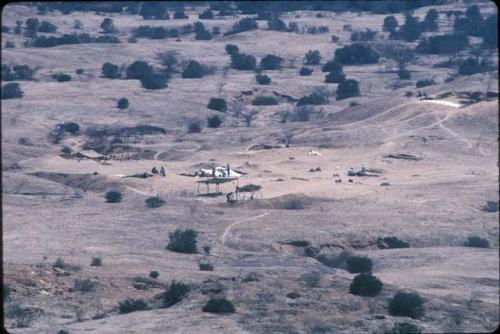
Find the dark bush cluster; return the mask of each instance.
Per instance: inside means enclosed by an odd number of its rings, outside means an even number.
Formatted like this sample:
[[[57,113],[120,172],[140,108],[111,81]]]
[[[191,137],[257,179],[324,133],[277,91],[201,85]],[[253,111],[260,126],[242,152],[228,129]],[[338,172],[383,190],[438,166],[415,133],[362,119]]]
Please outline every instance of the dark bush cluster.
[[[387,249],[387,248],[391,249],[398,248],[408,248],[410,247],[409,243],[399,239],[396,237],[387,237],[381,238],[380,236],[377,240],[377,244],[379,248],[383,249]]]
[[[175,28],[156,27],[148,26],[140,26],[132,30],[132,36],[136,38],[164,39],[167,38],[175,38],[179,37],[179,30]]]
[[[201,261],[203,262],[199,262],[199,267],[200,271],[213,271],[214,267],[212,263],[205,261]]]
[[[346,76],[345,75],[342,71],[342,69],[339,70],[341,71],[332,71],[328,73],[325,77],[325,83],[340,83],[346,80]]]
[[[129,65],[126,69],[126,79],[139,79],[143,87],[147,89],[161,89],[167,87],[167,83],[170,78],[170,76],[167,70],[159,71],[154,70],[151,65],[144,61],[136,61]]]
[[[370,297],[378,295],[382,291],[383,284],[378,278],[369,273],[362,273],[356,276],[355,276],[350,286],[350,290],[349,291],[351,294],[363,296],[368,296]]]
[[[276,31],[285,31],[283,32],[289,31],[289,30],[285,22],[278,18],[274,17],[272,18],[267,19],[267,25],[269,30]]]
[[[20,87],[18,83],[10,83],[3,85],[1,91],[1,99],[3,99],[22,98],[24,94]]]
[[[185,13],[184,11],[178,11],[173,14],[173,19],[187,19],[189,18]]]
[[[119,66],[111,63],[104,63],[101,68],[102,74],[103,77],[113,79],[122,77],[121,76],[121,74]]]
[[[80,127],[77,123],[73,122],[67,122],[61,125],[63,130],[72,134],[76,134],[80,129]]]
[[[190,60],[184,69],[182,73],[182,78],[201,78],[206,75],[207,71],[205,67],[198,62],[194,60]]]
[[[304,59],[306,65],[317,65],[320,63],[321,59],[321,55],[319,51],[317,50],[309,50],[306,54]]]
[[[464,34],[443,34],[445,35],[432,36],[428,38],[424,39],[417,45],[416,50],[417,52],[425,54],[445,54],[449,53],[451,54],[456,53],[468,47],[469,43],[468,37]]]
[[[370,273],[372,269],[373,264],[371,259],[365,256],[354,256],[350,257],[346,260],[347,270],[351,273]]]
[[[489,248],[489,241],[486,239],[476,236],[469,236],[465,242],[464,241],[464,246],[469,247],[485,248]]]
[[[340,48],[335,51],[334,61],[343,64],[355,65],[358,64],[370,64],[377,63],[380,56],[372,47],[366,44],[357,43],[353,43],[353,44]]]
[[[129,298],[119,303],[118,310],[119,308],[119,313],[124,314],[133,312],[138,311],[143,311],[148,309],[148,306],[146,302],[142,299],[133,299]]]
[[[67,82],[72,80],[70,79],[72,79],[70,75],[62,73],[55,73],[57,74],[52,74],[54,75],[50,76],[58,82]]]
[[[207,108],[210,109],[222,112],[226,112],[227,110],[227,104],[224,98],[211,98],[208,103]]]
[[[217,115],[214,115],[207,118],[207,126],[211,128],[216,128],[220,127],[222,123],[222,119]]]
[[[198,232],[192,229],[177,229],[173,232],[169,232],[169,241],[166,249],[176,252],[183,253],[192,254],[197,252],[197,238]]]
[[[122,193],[118,191],[116,191],[110,190],[112,191],[108,191],[105,195],[105,198],[108,204],[109,203],[116,203],[121,202],[122,198]]]
[[[271,96],[257,96],[252,102],[253,105],[258,106],[263,106],[278,105],[278,102],[276,98]]]
[[[1,64],[1,72],[2,70],[1,77],[2,81],[7,81],[28,80],[32,80],[35,69],[30,68],[28,65],[15,65],[11,67],[5,64]]]
[[[389,302],[389,313],[394,316],[404,316],[413,318],[417,319],[424,315],[424,302],[422,298],[416,293],[398,292],[394,296]]]
[[[374,39],[377,33],[378,32],[370,29],[365,29],[367,30],[358,30],[351,33],[351,37],[350,38],[352,42],[363,42],[375,40]]]
[[[211,40],[213,37],[213,33],[212,33],[206,29],[204,25],[200,22],[196,22],[194,25],[195,35],[195,40]]]
[[[225,49],[226,53],[230,55],[237,54],[239,53],[239,48],[235,45],[231,44],[227,44],[225,47]]]
[[[124,98],[120,98],[117,102],[117,107],[121,110],[127,109],[129,107],[129,103],[128,99],[123,97]]]
[[[57,31],[57,26],[47,21],[42,21],[38,27],[38,32],[51,33],[53,33]]]
[[[74,290],[84,292],[90,292],[95,291],[95,289],[97,285],[97,283],[89,279],[82,279],[84,280],[76,279],[74,283]]]
[[[280,69],[284,59],[281,57],[269,54],[268,54],[261,59],[260,64],[260,68],[266,70],[275,70]]]
[[[102,258],[99,256],[95,257],[92,257],[91,264],[91,266],[102,266]]]
[[[195,120],[190,122],[189,121],[188,128],[188,132],[191,133],[199,133],[202,131],[202,127],[199,121]]]
[[[299,70],[299,74],[302,76],[308,76],[312,74],[313,70],[313,69],[305,67],[303,67]]]
[[[114,24],[113,19],[109,18],[105,18],[101,23],[100,26],[104,33],[113,33],[117,32],[117,29]]]
[[[155,279],[159,277],[159,275],[160,275],[158,271],[154,270],[152,271],[150,271],[149,276],[151,278]]]
[[[158,196],[153,196],[155,197],[151,197],[145,200],[145,203],[148,208],[157,208],[162,206],[165,204],[165,200],[164,200]]]
[[[261,74],[257,74],[255,77],[258,84],[261,85],[267,85],[271,83],[271,78],[269,76]]]
[[[474,58],[467,58],[467,59],[460,62],[458,68],[458,73],[462,75],[471,75],[473,74],[486,72],[491,69],[490,68],[489,64],[484,60],[480,61]]]
[[[421,79],[423,80],[418,80],[415,85],[417,87],[415,88],[420,88],[436,84],[433,79]]]
[[[190,290],[189,286],[181,282],[172,281],[168,289],[164,293],[162,297],[162,306],[166,308],[170,307],[175,304],[179,302],[188,294]]]
[[[235,308],[231,301],[228,300],[224,298],[219,299],[215,299],[211,298],[205,305],[202,310],[204,312],[223,314],[228,313],[233,313],[235,312]]]
[[[240,20],[233,24],[232,29],[224,34],[225,35],[229,35],[238,33],[246,31],[254,30],[258,28],[258,24],[256,20],[251,18],[244,18]]]
[[[117,37],[108,35],[93,37],[85,32],[81,34],[65,34],[59,37],[51,36],[50,37],[40,36],[33,38],[29,44],[29,46],[38,47],[51,47],[61,45],[79,44],[92,43],[120,43],[120,41]]]
[[[336,100],[340,100],[352,97],[358,96],[360,95],[359,86],[358,82],[356,80],[352,79],[347,79],[347,80],[340,82],[337,88],[337,93]]]
[[[310,94],[302,97],[298,100],[296,104],[297,106],[312,105],[323,105],[328,103],[328,99],[325,95],[317,93],[312,93]]]
[[[199,14],[199,19],[212,19],[214,18],[214,14],[213,14],[212,10],[208,9],[203,12]]]
[[[307,26],[305,30],[306,33],[311,34],[323,34],[329,32],[329,30],[328,26]]]
[[[148,2],[143,2],[141,7],[139,13],[145,20],[151,20],[168,19],[170,18],[169,14],[167,10],[169,4],[166,2],[146,1]]]
[[[231,64],[232,68],[239,70],[255,70],[257,63],[257,62],[254,56],[245,54],[243,53],[234,53],[232,54],[231,55]]]

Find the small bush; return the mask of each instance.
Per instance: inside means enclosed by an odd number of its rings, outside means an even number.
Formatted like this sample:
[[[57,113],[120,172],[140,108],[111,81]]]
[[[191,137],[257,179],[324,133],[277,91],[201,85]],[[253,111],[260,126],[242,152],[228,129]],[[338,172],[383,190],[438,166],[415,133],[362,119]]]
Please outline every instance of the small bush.
[[[222,124],[222,120],[218,115],[214,115],[207,118],[207,123],[208,127],[213,128],[218,128]]]
[[[165,203],[165,201],[161,198],[157,196],[153,196],[155,197],[151,197],[145,200],[146,206],[149,208],[157,208],[163,206]]]
[[[76,69],[75,73],[78,75],[82,75],[84,72],[84,70],[80,68]]]
[[[227,35],[234,34],[242,32],[247,31],[253,30],[258,28],[258,24],[256,20],[251,18],[244,18],[234,23],[231,30],[224,35]]]
[[[40,32],[49,33],[53,33],[57,31],[57,26],[51,23],[43,20],[38,28],[39,33]]]
[[[320,105],[327,104],[328,102],[328,98],[324,95],[316,93],[312,93],[312,94],[305,96],[302,97],[297,101],[296,106],[313,105]]]
[[[335,61],[342,64],[358,65],[363,64],[370,64],[377,63],[380,56],[371,46],[359,43],[354,43],[338,49],[335,52],[334,62]]]
[[[61,148],[61,153],[63,153],[65,155],[69,155],[73,152],[72,151],[71,147],[70,147],[66,145]]]
[[[200,262],[199,265],[199,270],[202,271],[213,271],[214,267],[210,262]]]
[[[123,97],[124,98],[120,98],[117,102],[117,107],[121,110],[127,109],[129,107],[129,103],[128,99]]]
[[[308,76],[312,74],[313,70],[313,69],[305,67],[302,67],[299,72],[299,75],[304,76]]]
[[[377,240],[377,244],[379,248],[383,249],[390,248],[388,249],[401,248],[406,248],[410,247],[409,243],[399,239],[396,237],[388,237],[380,238],[380,236]]]
[[[235,45],[231,44],[227,44],[225,47],[225,50],[227,54],[231,55],[239,53],[239,48]]]
[[[306,65],[317,65],[320,63],[321,59],[321,55],[319,51],[317,50],[309,50],[306,54],[304,59]]]
[[[178,11],[173,14],[173,19],[187,19],[189,18],[185,13],[184,11]]]
[[[152,67],[146,62],[144,61],[134,61],[133,63],[129,65],[126,69],[126,75],[127,79],[141,79],[146,75],[152,73],[153,71]]]
[[[281,65],[284,60],[282,57],[277,56],[268,54],[260,60],[260,68],[261,68],[265,70],[276,70],[281,68]]]
[[[419,88],[428,86],[437,84],[431,79],[425,79],[421,80],[418,80],[416,83],[416,87]]]
[[[26,80],[33,80],[33,77],[35,70],[30,68],[28,65],[14,65],[11,69],[8,65],[2,64],[2,81]]]
[[[340,100],[352,97],[359,96],[360,94],[358,81],[352,79],[348,79],[338,84],[337,90],[337,95],[336,100]]]
[[[227,104],[224,98],[211,98],[207,106],[208,109],[214,110],[222,112],[226,112],[227,110]]]
[[[411,72],[405,69],[402,69],[397,72],[399,79],[403,80],[407,80],[411,78]]]
[[[102,69],[102,76],[105,78],[115,79],[116,78],[120,78],[121,76],[120,70],[118,65],[113,64],[109,63],[104,63],[102,66],[101,71]]]
[[[117,31],[116,27],[114,26],[113,19],[109,18],[105,18],[101,23],[100,26],[104,33],[113,33]]]
[[[291,292],[287,294],[286,297],[292,299],[296,299],[301,297],[301,295],[299,293],[295,292]]]
[[[203,29],[195,32],[195,40],[210,40],[213,38],[213,34],[210,31]]]
[[[78,124],[74,122],[68,122],[63,124],[64,127],[64,131],[68,132],[72,134],[76,134],[80,129],[80,128]]]
[[[428,38],[423,40],[417,45],[416,50],[417,52],[425,54],[445,54],[447,53],[452,54],[463,50],[468,47],[469,41],[466,35],[462,34],[445,34],[447,35],[432,36]]]
[[[163,71],[161,72],[146,72],[143,77],[140,78],[140,81],[143,88],[148,89],[162,89],[168,87],[167,83],[170,78],[170,76],[167,71]]]
[[[424,302],[422,298],[416,293],[397,292],[394,296],[389,302],[389,313],[394,316],[405,316],[417,319],[424,315]]]
[[[39,316],[35,309],[25,308],[22,307],[18,304],[14,304],[7,309],[5,313],[5,317],[10,318],[15,318],[15,322],[12,327],[20,328],[24,328],[29,327],[34,320]]]
[[[278,105],[278,102],[276,98],[271,96],[258,96],[260,97],[256,97],[252,102],[252,105],[259,106],[263,106]]]
[[[149,276],[151,278],[155,279],[159,277],[159,272],[154,270],[152,271],[150,271]]]
[[[233,304],[228,300],[224,298],[220,298],[222,299],[210,299],[205,305],[202,310],[204,312],[214,313],[221,314],[233,313],[235,312],[235,308]]]
[[[376,31],[369,29],[364,30],[366,31],[355,31],[351,33],[351,41],[354,42],[370,41],[374,40],[375,37],[377,33]]]
[[[271,83],[271,78],[266,75],[257,74],[255,77],[258,84],[263,85],[267,85]]]
[[[205,245],[204,247],[203,245],[203,250],[206,255],[209,255],[210,253],[211,247],[207,245]]]
[[[338,268],[345,268],[345,264],[347,260],[350,256],[350,252],[343,251],[339,254],[321,254],[316,257],[316,260],[325,265],[329,267]],[[310,251],[310,256],[314,256],[317,255],[313,252],[315,251]]]
[[[271,17],[267,21],[268,30],[277,31],[282,31],[284,32],[289,31],[285,22],[279,18]]]
[[[421,333],[421,329],[417,326],[409,323],[395,323],[392,328],[390,332],[390,334],[419,334]]]
[[[489,241],[486,239],[476,236],[469,236],[465,242],[464,241],[464,246],[469,247],[485,248],[489,248]]]
[[[199,63],[197,61],[191,60],[187,65],[182,73],[182,78],[202,78],[205,74],[206,76],[206,71],[204,67]]]
[[[9,40],[7,40],[4,45],[5,48],[15,48],[15,43],[13,41]]]
[[[488,67],[486,62],[484,61],[480,62],[477,60],[473,58],[469,58],[459,63],[458,72],[458,73],[462,75],[470,75],[478,73],[482,73],[488,71]]]
[[[188,294],[190,290],[189,286],[185,284],[180,282],[172,281],[168,289],[164,292],[163,297],[163,307],[167,308],[179,302]]]
[[[147,310],[148,306],[146,302],[142,299],[138,299],[134,300],[134,299],[129,298],[121,302],[119,302],[119,313],[124,314],[139,311]]]
[[[188,132],[191,133],[200,133],[202,131],[202,127],[199,121],[191,121],[188,125]]]
[[[499,211],[499,205],[498,201],[487,201],[485,206],[483,207],[483,211],[488,212],[494,213]]]
[[[77,279],[74,283],[74,290],[84,292],[91,292],[95,291],[95,290],[97,283],[89,279],[85,279],[81,280]]]
[[[331,72],[325,76],[325,83],[340,83],[346,80],[346,78],[345,74],[341,73]]]
[[[324,64],[322,68],[322,72],[333,72],[342,73],[343,71],[343,69],[342,64],[339,63],[332,60]]]
[[[95,257],[92,257],[91,264],[91,266],[102,266],[102,258],[99,256]]]
[[[9,83],[2,86],[1,95],[1,99],[3,99],[22,98],[24,94],[20,87],[18,83]]]
[[[348,271],[351,273],[367,273],[371,272],[372,268],[373,265],[372,260],[365,256],[353,256],[349,258],[348,258],[346,262]]]
[[[213,19],[214,17],[212,10],[208,9],[198,15],[199,19]]]
[[[362,273],[356,276],[355,276],[350,286],[350,293],[355,295],[366,296],[370,296],[370,297],[378,295],[382,289],[383,283],[376,277],[366,273]]]
[[[118,191],[116,191],[110,190],[112,191],[108,191],[105,195],[105,198],[107,203],[117,203],[121,202],[122,198],[122,193]]]
[[[316,271],[311,271],[313,272],[308,272],[305,274],[301,276],[300,280],[303,281],[306,286],[310,288],[317,288],[320,286],[321,280],[321,275],[320,273]]]
[[[238,70],[255,70],[256,66],[257,66],[257,62],[254,56],[241,53],[235,53],[231,54],[231,67]]]
[[[166,248],[171,251],[182,253],[192,254],[197,252],[197,240],[198,232],[192,229],[186,229],[182,230],[177,228],[174,232],[169,232],[169,242]]]

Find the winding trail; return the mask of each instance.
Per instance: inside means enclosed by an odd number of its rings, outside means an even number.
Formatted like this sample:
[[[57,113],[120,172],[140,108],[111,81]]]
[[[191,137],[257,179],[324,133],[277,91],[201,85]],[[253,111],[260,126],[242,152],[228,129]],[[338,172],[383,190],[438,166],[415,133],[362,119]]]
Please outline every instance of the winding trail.
[[[156,194],[154,194],[142,191],[135,188],[129,186],[125,186],[126,188],[127,189],[128,189],[136,193],[147,196],[156,196]]]
[[[272,211],[266,211],[266,212],[260,215],[244,219],[233,223],[227,226],[224,231],[220,239],[223,247],[225,245],[227,239],[227,236],[232,228],[243,223],[254,220],[260,218],[261,218],[269,214]]]

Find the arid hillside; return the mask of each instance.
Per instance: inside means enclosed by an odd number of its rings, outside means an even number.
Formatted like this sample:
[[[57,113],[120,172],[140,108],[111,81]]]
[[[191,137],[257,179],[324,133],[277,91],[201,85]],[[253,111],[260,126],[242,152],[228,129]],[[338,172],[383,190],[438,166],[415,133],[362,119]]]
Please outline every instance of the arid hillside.
[[[491,1],[269,2],[259,5],[253,2],[121,2],[11,3],[2,10],[2,195],[4,320],[9,333],[385,333],[492,332],[499,323],[498,34],[496,5]]]

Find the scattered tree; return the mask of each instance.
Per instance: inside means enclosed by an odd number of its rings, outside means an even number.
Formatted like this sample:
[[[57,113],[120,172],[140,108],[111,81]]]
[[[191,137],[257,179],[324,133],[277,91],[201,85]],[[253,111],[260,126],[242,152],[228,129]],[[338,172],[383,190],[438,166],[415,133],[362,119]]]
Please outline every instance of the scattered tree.
[[[105,18],[101,23],[100,26],[104,33],[115,33],[117,30],[113,22],[113,19],[109,18]]]
[[[261,59],[260,64],[260,68],[264,69],[265,70],[276,70],[280,68],[282,63],[285,60],[281,57],[269,54],[267,55]]]
[[[370,273],[372,269],[373,264],[371,259],[365,256],[353,256],[348,258],[346,262],[347,266],[347,270],[351,273]]]
[[[378,63],[379,55],[369,44],[353,43],[342,48],[338,48],[335,53],[334,61],[343,64],[348,64],[352,65],[359,64],[369,64]]]
[[[377,295],[382,291],[383,284],[378,278],[369,273],[362,273],[356,276],[355,276],[350,286],[350,290],[349,291],[351,294],[363,296],[368,296],[372,297]]]
[[[321,59],[321,55],[319,51],[317,50],[309,50],[306,54],[304,60],[305,58],[305,64],[310,65],[317,65],[320,63]]]
[[[308,76],[312,74],[313,70],[313,69],[305,67],[302,67],[299,72],[300,75],[303,76]]]
[[[222,120],[218,115],[214,115],[207,118],[207,123],[208,127],[213,128],[218,128],[222,124]]]
[[[226,112],[227,110],[227,104],[224,98],[211,98],[207,106],[208,109],[210,109],[222,112]]]
[[[108,204],[109,203],[117,203],[121,202],[122,198],[122,193],[118,191],[115,191],[111,190],[106,193],[105,198]]]
[[[3,99],[22,98],[24,94],[20,87],[18,83],[9,83],[2,86],[1,95],[1,99]]]
[[[396,18],[392,15],[385,17],[383,25],[383,31],[385,31],[391,33],[391,34],[395,32],[398,27],[399,24]]]
[[[148,306],[146,302],[142,299],[138,299],[134,300],[134,299],[129,298],[119,303],[118,310],[119,308],[119,313],[124,314],[133,312],[138,311],[143,311],[148,309]]]
[[[338,85],[337,90],[337,95],[336,100],[340,100],[352,97],[359,96],[360,94],[359,88],[359,84],[356,80],[350,79],[346,79],[348,80],[343,81]]]
[[[119,99],[117,103],[117,107],[121,110],[127,109],[129,106],[129,102],[127,98],[126,98],[123,97]]]
[[[416,293],[398,292],[394,296],[389,302],[389,313],[394,316],[405,316],[417,319],[424,315],[424,302],[422,298]]]
[[[201,64],[194,60],[190,60],[182,73],[182,78],[202,78],[205,74],[206,76],[206,69]]]
[[[186,297],[190,290],[189,286],[185,284],[180,282],[172,281],[168,289],[164,292],[163,297],[163,307],[166,308],[170,307],[175,304],[179,303],[182,299]]]
[[[255,58],[251,55],[249,55],[241,53],[235,53],[231,54],[231,64],[232,68],[239,70],[255,70],[256,66],[257,63]]]
[[[464,246],[469,247],[485,248],[489,248],[489,241],[486,239],[476,236],[469,236],[465,242],[464,241]]]
[[[103,77],[112,79],[116,78],[120,78],[121,76],[120,70],[118,65],[113,64],[109,63],[104,63],[102,66],[102,75]]]
[[[202,310],[203,312],[216,313],[234,313],[235,309],[232,303],[228,300],[224,298],[220,298],[222,299],[210,299],[205,305]]]
[[[199,19],[213,19],[214,17],[212,10],[208,9],[203,12],[199,14]]]
[[[177,228],[174,232],[169,232],[169,242],[166,249],[176,252],[183,253],[192,254],[197,252],[197,239],[198,232],[192,229],[186,229],[182,230]]]
[[[227,54],[231,55],[239,53],[239,48],[235,45],[231,44],[227,44],[225,47],[225,50]]]
[[[271,83],[271,78],[266,75],[258,74],[255,77],[258,84],[261,85],[267,85]]]

